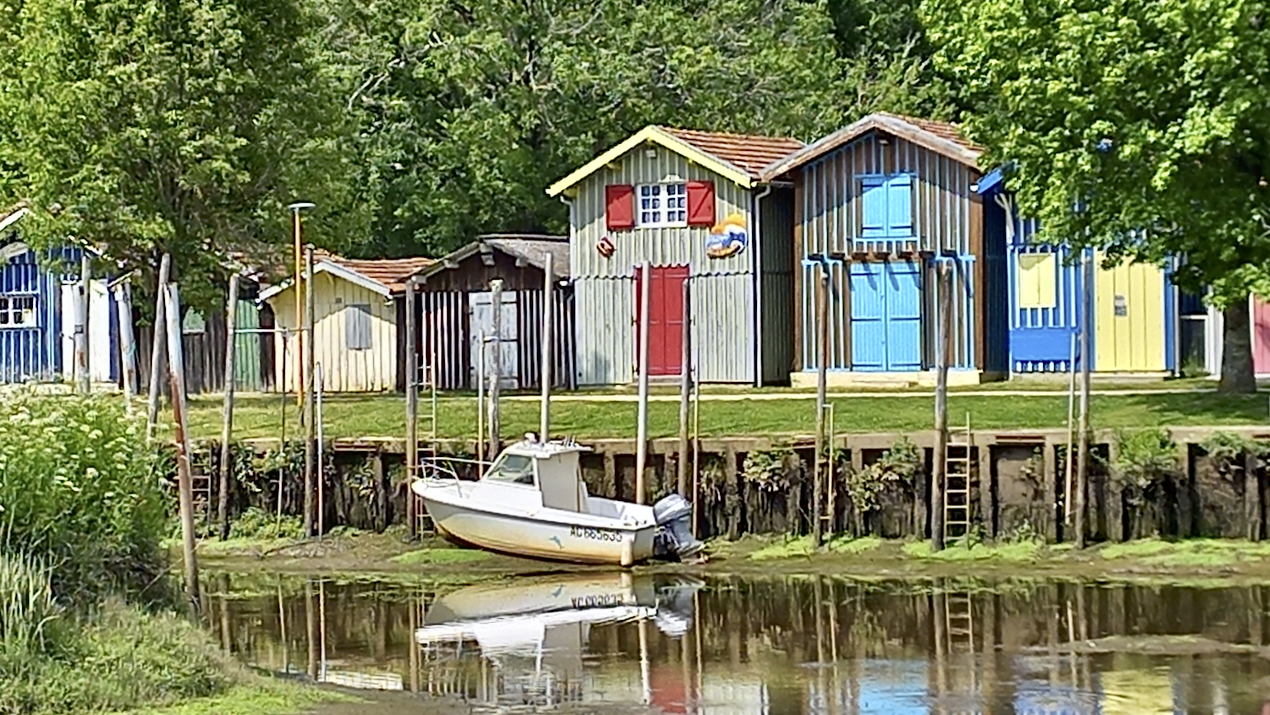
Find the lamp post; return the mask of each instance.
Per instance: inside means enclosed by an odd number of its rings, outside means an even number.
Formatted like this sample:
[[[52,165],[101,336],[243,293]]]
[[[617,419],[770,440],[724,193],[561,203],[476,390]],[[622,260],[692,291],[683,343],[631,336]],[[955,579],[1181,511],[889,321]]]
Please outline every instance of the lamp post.
[[[294,298],[295,318],[297,331],[296,354],[295,360],[296,366],[297,405],[301,405],[304,395],[304,372],[302,347],[305,343],[300,327],[303,323],[301,286],[303,251],[301,236],[301,211],[314,208],[316,204],[309,202],[295,202],[286,207],[292,212],[293,218]]]

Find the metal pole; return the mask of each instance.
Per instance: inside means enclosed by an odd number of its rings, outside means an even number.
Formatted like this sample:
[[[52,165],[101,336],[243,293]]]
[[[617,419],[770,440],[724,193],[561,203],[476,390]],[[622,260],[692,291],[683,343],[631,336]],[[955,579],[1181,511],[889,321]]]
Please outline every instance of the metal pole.
[[[180,311],[178,288],[174,285],[168,285],[163,288],[167,292],[165,310],[169,375],[172,397],[177,459],[179,507],[183,541],[186,595],[195,614],[199,612],[199,573],[197,565],[191,466],[191,448],[187,428],[187,415],[185,393],[183,355],[179,315]]]
[[[125,396],[128,415],[132,414],[137,391],[136,356],[136,343],[132,310],[130,282],[125,280],[115,287],[115,297],[118,304],[120,331],[120,347],[121,381]]]
[[[1093,272],[1094,265],[1087,251],[1083,257],[1084,284],[1082,293],[1081,340],[1081,385],[1079,415],[1078,456],[1075,490],[1075,511],[1076,549],[1085,548],[1086,493],[1089,444],[1089,423],[1092,353],[1091,348],[1091,324]]]
[[[229,524],[228,509],[232,453],[231,448],[235,387],[236,317],[239,286],[239,275],[234,272],[229,279],[226,319],[226,356],[225,360],[223,418],[220,452],[217,516],[221,540],[227,539],[229,534]]]
[[[324,382],[322,364],[318,362],[315,367],[315,419],[317,436],[316,443],[317,509],[317,531],[319,539],[324,535],[324,498],[325,476],[323,456],[323,421],[322,417],[323,407]]]
[[[648,384],[649,343],[650,277],[651,270],[649,262],[644,262],[640,268],[640,305],[638,333],[639,349],[638,382],[639,393],[637,431],[636,504],[646,503],[646,484],[645,471],[647,459]]]
[[[311,245],[306,248],[306,272],[304,284],[304,295],[306,307],[305,318],[301,334],[305,367],[303,384],[305,433],[304,504],[303,531],[306,537],[313,536],[315,484],[316,479],[315,428],[313,416],[314,402],[312,398],[312,386],[315,357],[314,325],[313,266],[313,250]]]
[[[553,254],[548,251],[545,256],[545,275],[543,297],[543,307],[541,367],[541,408],[539,437],[545,444],[550,438],[550,396],[552,384],[552,374],[554,303],[554,277]]]
[[[417,506],[412,485],[418,477],[418,432],[417,428],[418,406],[417,325],[415,311],[416,284],[413,277],[406,282],[405,299],[405,350],[406,406],[406,461],[407,483],[406,495],[410,537],[417,537],[418,521],[416,511]]]
[[[491,381],[489,393],[489,443],[488,452],[491,458],[498,454],[501,443],[501,433],[499,397],[501,380],[502,296],[503,280],[495,279],[490,282],[491,287],[493,356],[491,364]]]
[[[301,217],[299,208],[293,207],[293,247],[294,269],[294,312],[298,343],[296,354],[296,368],[295,372],[297,407],[303,405],[304,391],[303,379],[305,374],[304,368],[303,347],[308,343],[302,331],[303,320],[302,305],[302,262],[303,258]]]
[[[1065,457],[1064,504],[1064,524],[1070,525],[1073,511],[1072,505],[1073,489],[1073,445],[1075,441],[1075,399],[1079,334],[1073,333],[1070,339],[1069,384],[1067,419],[1067,439]]]
[[[686,494],[688,486],[689,446],[689,414],[692,380],[692,360],[691,343],[692,321],[690,279],[683,282],[683,308],[681,374],[679,420],[677,479],[677,490],[680,495]]]
[[[88,354],[89,328],[91,293],[91,261],[86,247],[81,253],[80,299],[78,321],[75,337],[75,345],[77,380],[80,392],[87,394],[91,391],[91,382],[90,363]]]
[[[155,317],[153,323],[152,347],[147,422],[147,441],[151,440],[157,423],[160,399],[162,374],[165,370],[166,330],[165,306],[166,288],[170,275],[170,254],[164,253],[161,259],[155,293]]]
[[[948,433],[947,426],[947,381],[949,365],[951,358],[951,325],[952,321],[953,281],[951,264],[946,260],[939,265],[939,320],[936,352],[937,366],[934,421],[936,434],[931,491],[931,546],[933,550],[942,550],[945,545],[945,486]]]
[[[824,513],[822,500],[825,488],[825,481],[822,465],[825,461],[825,410],[827,387],[827,367],[829,359],[829,300],[830,280],[827,267],[822,264],[817,299],[817,337],[818,345],[816,423],[813,488],[812,543],[814,549],[821,546]]]

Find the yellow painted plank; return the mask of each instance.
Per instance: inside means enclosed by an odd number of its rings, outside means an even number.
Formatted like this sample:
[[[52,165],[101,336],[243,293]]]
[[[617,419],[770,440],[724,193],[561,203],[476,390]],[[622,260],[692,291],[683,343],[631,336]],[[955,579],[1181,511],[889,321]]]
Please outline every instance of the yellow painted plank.
[[[1057,303],[1057,257],[1052,253],[1032,253],[1018,255],[1018,296],[1020,308],[1054,308]]]
[[[1164,322],[1165,309],[1164,272],[1159,267],[1147,264],[1122,264],[1109,270],[1097,268],[1095,290],[1095,366],[1101,372],[1162,371],[1166,369]]]

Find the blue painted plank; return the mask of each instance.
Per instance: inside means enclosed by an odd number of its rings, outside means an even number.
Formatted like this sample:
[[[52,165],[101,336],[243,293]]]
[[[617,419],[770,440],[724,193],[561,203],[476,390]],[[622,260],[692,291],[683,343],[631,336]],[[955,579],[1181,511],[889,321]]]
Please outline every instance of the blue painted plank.
[[[904,237],[910,237],[914,235],[912,201],[913,186],[911,177],[905,175],[893,176],[887,180],[888,217],[888,236],[893,238]]]
[[[912,262],[887,262],[886,267],[887,274],[886,309],[886,335],[887,369],[891,371],[919,371],[922,365],[921,312],[922,299],[920,266]]]
[[[852,369],[860,371],[882,371],[886,369],[886,332],[885,283],[880,264],[852,264],[850,279],[851,301]]]
[[[861,237],[866,239],[873,238],[885,238],[888,230],[888,214],[887,187],[885,179],[878,177],[868,177],[861,180],[862,186],[862,200],[863,204]]]

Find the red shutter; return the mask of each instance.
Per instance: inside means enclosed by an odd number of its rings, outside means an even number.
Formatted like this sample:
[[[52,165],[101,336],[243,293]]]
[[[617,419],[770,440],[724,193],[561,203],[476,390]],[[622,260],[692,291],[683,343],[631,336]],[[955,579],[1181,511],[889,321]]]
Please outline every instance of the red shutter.
[[[689,181],[687,185],[687,223],[691,226],[712,226],[715,222],[715,194],[712,182],[700,181]]]
[[[631,229],[635,226],[634,213],[634,187],[630,185],[607,185],[606,190],[606,225],[609,230]]]

